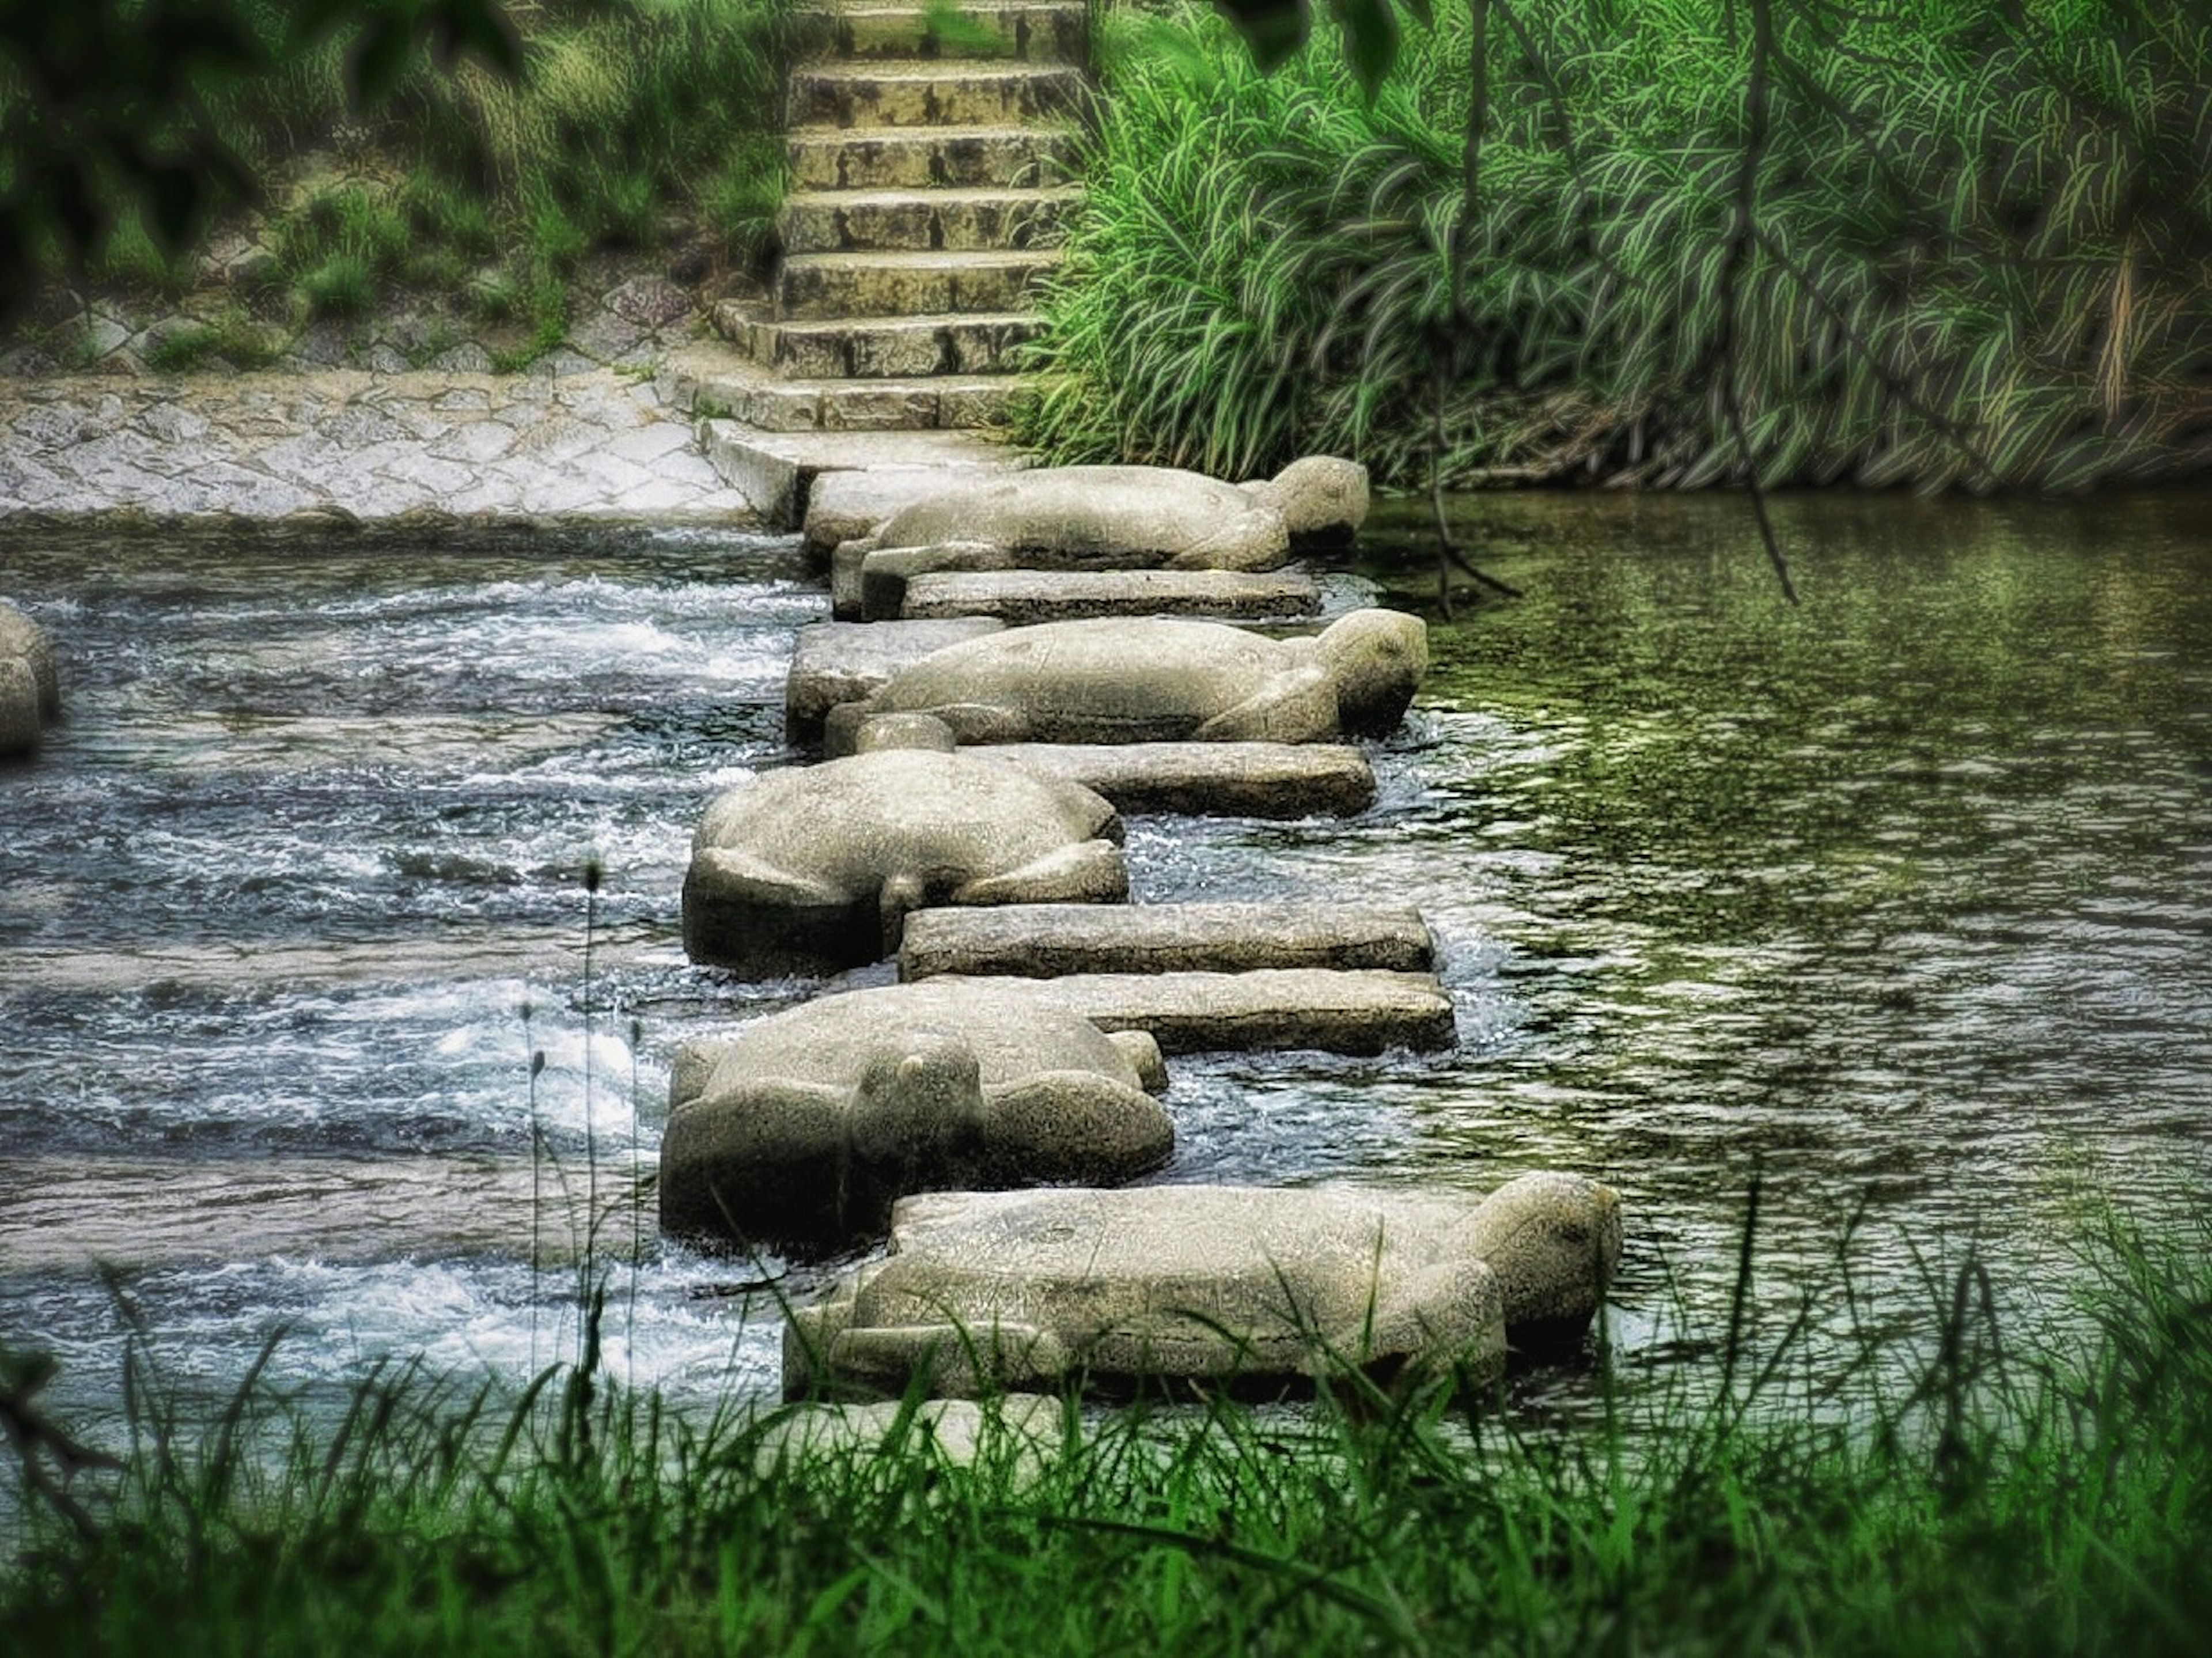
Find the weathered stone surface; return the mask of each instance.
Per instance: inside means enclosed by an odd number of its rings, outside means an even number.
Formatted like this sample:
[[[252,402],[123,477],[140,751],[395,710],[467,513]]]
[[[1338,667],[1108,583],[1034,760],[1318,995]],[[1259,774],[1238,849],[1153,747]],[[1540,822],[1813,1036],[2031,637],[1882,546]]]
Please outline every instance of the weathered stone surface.
[[[957,188],[942,187],[900,190],[837,190],[797,192],[787,197],[778,216],[781,243],[787,252],[880,250],[975,251],[1057,244],[1081,195],[1079,189]]]
[[[1006,477],[969,483],[904,508],[886,521],[872,537],[875,549],[920,549],[946,543],[985,543],[1033,560],[1054,560],[1067,568],[1176,568],[1261,570],[1279,566],[1288,553],[1287,531],[1279,509],[1243,489],[1181,468],[1091,465],[1036,468]]]
[[[810,495],[803,528],[805,552],[816,569],[828,569],[832,551],[841,543],[870,535],[884,520],[913,501],[942,491],[973,469],[942,467],[883,467],[822,473]]]
[[[817,63],[795,69],[787,79],[787,106],[789,125],[873,128],[991,125],[1068,115],[1080,107],[1086,89],[1081,70],[1066,66],[982,64],[945,64],[925,61],[902,63]]]
[[[1342,903],[1205,903],[1115,907],[1043,905],[923,911],[908,918],[899,956],[901,978],[915,981],[941,975],[1052,977],[1081,974],[1235,973],[1272,969],[1374,969],[1398,973],[1432,973],[1436,945],[1425,923],[1413,908]]]
[[[1376,786],[1371,765],[1355,747],[1330,744],[1188,742],[1119,744],[1007,744],[990,751],[1013,764],[1083,784],[1105,797],[1123,814],[1162,813],[1292,818],[1319,815],[1353,816],[1373,804]],[[864,733],[876,721],[896,716],[879,715],[862,726]]]
[[[1433,975],[1362,970],[1284,969],[1233,972],[1080,974],[1031,981],[1055,1001],[1108,1030],[1141,1029],[1153,1035],[1165,1054],[1252,1049],[1314,1049],[1368,1055],[1395,1047],[1428,1051],[1452,1047],[1456,1036],[1451,1004]],[[962,982],[949,976],[932,982]]]
[[[1241,620],[1285,620],[1313,616],[1320,610],[1320,592],[1308,576],[1287,573],[1255,574],[1218,571],[1136,571],[1067,574],[1018,569],[974,573],[930,573],[909,579],[899,616],[914,620],[987,614],[1016,626],[1089,618],[1135,618],[1165,616]]]
[[[918,188],[939,184],[951,187],[1051,186],[1073,179],[1078,172],[1077,137],[1073,131],[1054,127],[987,126],[794,131],[787,136],[787,150],[793,190]]]
[[[1606,1294],[1621,1247],[1619,1198],[1608,1187],[1576,1175],[1522,1175],[1480,1201],[1344,1187],[1294,1190],[1200,1187],[916,1197],[896,1208],[890,1256],[854,1270],[820,1303],[798,1310],[786,1333],[784,1379],[787,1395],[823,1386],[896,1394],[916,1383],[927,1393],[956,1396],[1073,1382],[1112,1390],[1155,1378],[1273,1389],[1352,1366],[1389,1379],[1446,1377],[1479,1386],[1503,1370],[1509,1344],[1540,1354],[1579,1340]]]
[[[683,897],[684,945],[691,958],[759,976],[840,969],[878,959],[896,950],[906,913],[931,904],[1119,901],[1127,897],[1127,875],[1116,845],[1120,823],[1110,805],[1089,791],[979,756],[902,750],[863,755],[808,768],[770,773],[721,796],[709,807],[696,835]]]
[[[1282,515],[1294,548],[1340,545],[1349,541],[1365,519],[1370,506],[1369,477],[1364,465],[1333,457],[1306,457],[1294,462],[1272,479],[1245,483],[1239,487]]]
[[[926,1400],[910,1407],[902,1400],[837,1405],[816,1403],[788,1407],[763,1430],[756,1442],[755,1467],[762,1474],[818,1460],[844,1464],[854,1457],[888,1458],[899,1452],[949,1468],[1003,1465],[1018,1486],[1037,1478],[1060,1454],[1066,1440],[1065,1407],[1058,1398],[1036,1394],[1012,1394],[994,1400]],[[887,1484],[900,1481],[902,1472],[895,1464],[884,1468]],[[841,1467],[839,1490],[849,1489],[850,1473]]]
[[[789,320],[964,313],[1001,313],[1022,309],[1035,284],[1060,261],[1058,249],[1036,248],[989,252],[830,252],[787,255],[779,272],[778,317]]]
[[[838,623],[815,624],[799,629],[786,685],[787,740],[794,744],[818,743],[829,710],[842,703],[864,699],[888,683],[897,672],[946,646],[1001,630],[1003,624],[988,617],[936,622],[895,623],[868,625]],[[837,475],[827,475],[817,488],[827,486]]]
[[[960,33],[947,39],[937,9],[920,4],[875,4],[800,9],[793,18],[802,39],[838,57],[944,59],[1007,58],[1035,62],[1081,63],[1085,56],[1087,41],[1085,7],[1076,3],[997,3],[963,6],[959,11]]]
[[[923,712],[942,718],[962,743],[1310,742],[1389,730],[1401,718],[1426,668],[1425,630],[1417,617],[1370,609],[1341,617],[1317,636],[1275,640],[1220,623],[1159,618],[1078,621],[1017,629],[949,646],[901,671],[872,696],[831,709],[824,737],[832,751],[848,751],[862,723],[873,714]]]
[[[38,714],[46,721],[58,719],[61,709],[58,665],[52,641],[45,629],[12,604],[0,598],[0,659],[20,658],[28,671],[35,686]]]
[[[728,1041],[686,1045],[674,1068],[658,1193],[663,1230],[745,1242],[843,1247],[858,1236],[882,1231],[896,1198],[921,1190],[1121,1181],[1161,1164],[1172,1152],[1172,1126],[1145,1084],[1162,1077],[1156,1045],[1139,1032],[1114,1036],[1038,997],[1026,984],[939,981],[831,995],[741,1027]]]

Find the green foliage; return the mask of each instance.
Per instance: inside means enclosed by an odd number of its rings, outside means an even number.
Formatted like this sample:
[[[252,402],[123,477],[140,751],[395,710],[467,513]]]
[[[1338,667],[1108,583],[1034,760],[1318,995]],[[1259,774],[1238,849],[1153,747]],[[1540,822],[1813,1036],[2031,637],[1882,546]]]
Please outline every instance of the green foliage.
[[[190,0],[186,7],[221,12],[244,45],[230,57],[204,61],[190,78],[196,126],[224,167],[198,178],[192,214],[179,225],[125,212],[91,240],[93,279],[175,289],[190,277],[186,250],[214,207],[246,199],[258,183],[278,181],[311,151],[337,155],[342,181],[272,192],[270,238],[302,310],[340,313],[386,282],[453,291],[483,262],[508,252],[526,310],[540,316],[550,307],[538,290],[565,279],[593,246],[654,245],[666,217],[708,220],[738,253],[757,256],[783,190],[781,146],[769,143],[787,25],[775,0],[561,0],[491,9],[486,0],[442,0],[421,10],[433,45],[452,33],[438,18],[472,9],[520,27],[517,49],[506,59],[407,50],[392,20],[414,7],[318,8],[313,28],[281,0]],[[0,179],[24,177],[38,143],[39,104],[0,62]],[[123,182],[100,175],[88,184],[102,205],[130,198]]]
[[[210,322],[188,324],[167,333],[152,345],[146,356],[150,367],[163,373],[187,373],[218,361],[242,371],[266,367],[281,356],[279,343],[273,332],[233,307]]]
[[[1440,361],[1474,360],[1444,390],[1444,473],[1453,482],[1582,478],[1687,487],[1741,478],[1721,378],[1731,325],[1747,430],[1762,481],[2068,489],[2203,465],[2212,440],[2212,21],[2117,0],[2012,7],[1990,0],[1923,0],[1875,12],[1779,7],[1770,122],[1730,316],[1719,280],[1738,217],[1748,49],[1726,0],[1564,0],[1555,6],[1497,5],[1488,30],[1489,112],[1465,312],[1455,309],[1450,253],[1462,212],[1469,40],[1464,11],[1407,33],[1395,70],[1370,99],[1334,51],[1312,50],[1261,75],[1227,25],[1194,9],[1112,18],[1101,52],[1108,93],[1089,159],[1090,203],[1047,305],[1051,327],[1036,363],[1054,374],[1018,431],[1055,459],[1150,459],[1247,476],[1313,450],[1358,453],[1395,483],[1426,481]]]
[[[2212,1236],[2173,1249],[2116,1236],[2094,1252],[2087,1305],[2062,1357],[2002,1332],[1972,1261],[1936,1282],[1924,1361],[1903,1380],[1855,1389],[1863,1405],[1779,1390],[1801,1323],[1765,1342],[1736,1325],[1706,1366],[1601,1395],[1579,1418],[1548,1419],[1527,1404],[1460,1415],[1437,1400],[1390,1401],[1349,1375],[1309,1414],[1219,1406],[1060,1416],[1064,1448],[1045,1452],[1000,1421],[974,1467],[947,1466],[907,1406],[884,1445],[773,1454],[782,1412],[736,1409],[694,1423],[614,1386],[595,1364],[600,1299],[591,1299],[578,1363],[546,1370],[517,1401],[393,1368],[364,1382],[339,1420],[313,1419],[253,1379],[197,1429],[137,1363],[129,1466],[52,1493],[70,1441],[35,1412],[36,1374],[0,1400],[27,1424],[46,1481],[23,1564],[0,1594],[0,1648],[27,1652],[480,1652],[1492,1650],[2178,1652],[2198,1650],[2212,1600]]]

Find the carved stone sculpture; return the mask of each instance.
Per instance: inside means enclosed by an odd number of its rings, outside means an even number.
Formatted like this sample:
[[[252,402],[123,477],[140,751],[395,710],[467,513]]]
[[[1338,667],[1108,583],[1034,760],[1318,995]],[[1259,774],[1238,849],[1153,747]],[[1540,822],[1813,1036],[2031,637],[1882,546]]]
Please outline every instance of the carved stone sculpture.
[[[961,744],[1211,741],[1309,742],[1388,732],[1401,720],[1426,670],[1426,633],[1419,619],[1394,610],[1363,610],[1341,617],[1316,637],[1275,640],[1220,623],[1165,619],[1121,619],[1060,623],[1004,630],[945,647],[899,671],[871,696],[830,710],[824,740],[832,752],[851,752],[861,723],[882,713],[928,713],[945,722]]]
[[[1081,786],[978,756],[896,749],[763,775],[714,800],[696,832],[683,899],[684,947],[694,960],[762,976],[840,970],[882,958],[896,950],[905,914],[933,904],[1121,901],[1127,896],[1117,815],[1104,799]]]
[[[1173,1150],[1172,1126],[1146,1088],[1165,1084],[1157,1047],[1140,1032],[1110,1036],[1016,984],[890,986],[828,997],[744,1026],[731,1040],[686,1047],[676,1067],[658,1192],[663,1227],[673,1232],[782,1244],[841,1246],[884,1230],[896,1197],[927,1189],[1123,1181],[1163,1163]]]
[[[1579,1340],[1602,1300],[1621,1247],[1618,1196],[1581,1176],[1538,1173],[1515,1178],[1480,1201],[1351,1188],[1266,1189],[1200,1187],[923,1196],[901,1202],[892,1218],[891,1254],[848,1274],[823,1302],[795,1313],[785,1342],[785,1388],[790,1394],[827,1385],[897,1394],[918,1379],[926,1392],[950,1396],[1081,1382],[1114,1391],[1148,1379],[1275,1388],[1349,1365],[1376,1374],[1495,1377],[1510,1345],[1541,1354]]]
[[[899,616],[907,580],[926,573],[1021,568],[1106,570],[1161,568],[1251,572],[1274,568],[1297,547],[1342,541],[1364,522],[1369,502],[1366,469],[1351,461],[1317,456],[1299,460],[1273,478],[1237,487],[1181,469],[1116,465],[1031,469],[963,481],[899,508],[869,534],[842,544],[832,557],[833,593],[839,616],[872,618]]]

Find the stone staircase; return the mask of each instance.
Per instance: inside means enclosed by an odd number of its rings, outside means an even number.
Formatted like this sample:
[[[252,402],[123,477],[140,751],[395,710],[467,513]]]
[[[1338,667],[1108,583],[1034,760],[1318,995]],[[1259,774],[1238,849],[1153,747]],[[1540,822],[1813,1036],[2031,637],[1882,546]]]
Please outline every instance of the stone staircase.
[[[1085,9],[1079,0],[985,0],[957,11],[902,0],[843,0],[801,10],[805,56],[787,79],[786,118],[792,189],[778,220],[783,257],[764,301],[727,301],[717,310],[717,330],[733,349],[691,355],[680,367],[694,404],[767,434],[945,432],[994,424],[1017,385],[1012,354],[1036,331],[1029,304],[1036,279],[1057,263],[1066,217],[1081,194],[1072,180],[1074,118],[1085,98]]]

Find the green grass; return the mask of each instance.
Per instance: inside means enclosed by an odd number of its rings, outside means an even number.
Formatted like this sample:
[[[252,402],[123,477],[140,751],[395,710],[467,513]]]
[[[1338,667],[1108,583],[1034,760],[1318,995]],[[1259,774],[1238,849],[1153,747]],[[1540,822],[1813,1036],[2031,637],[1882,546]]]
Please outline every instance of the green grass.
[[[1353,1376],[1303,1414],[1223,1406],[1065,1418],[1066,1446],[1039,1459],[1002,1434],[974,1468],[945,1465],[908,1412],[884,1449],[763,1458],[781,1412],[732,1409],[696,1423],[612,1385],[586,1349],[513,1402],[395,1368],[362,1383],[342,1421],[310,1421],[257,1381],[197,1427],[137,1376],[131,1455],[76,1527],[35,1504],[31,1545],[0,1594],[0,1648],[14,1651],[462,1653],[1356,1651],[2201,1652],[2212,1594],[2212,1235],[2176,1248],[2118,1237],[2094,1251],[2078,1339],[2039,1353],[1997,1321],[1972,1263],[1942,1288],[1923,1362],[1852,1389],[1849,1409],[1777,1383],[1799,1363],[1791,1331],[1762,1344],[1734,1327],[1705,1364],[1628,1376],[1568,1420],[1519,1404],[1468,1410],[1441,1398],[1386,1400]]]
[[[1314,450],[1359,454],[1389,482],[1426,482],[1439,360],[1453,362],[1443,414],[1444,471],[1453,483],[1578,480],[1688,488],[1742,477],[1720,392],[1732,329],[1747,430],[1763,482],[2064,489],[2201,468],[2212,452],[2212,173],[2200,161],[2212,139],[2212,23],[2201,10],[2105,0],[1922,0],[1850,11],[1778,4],[1771,137],[1756,172],[1756,209],[1729,306],[1723,294],[1745,147],[1748,40],[1729,0],[1566,0],[1499,8],[1489,26],[1489,106],[1466,311],[1455,314],[1448,251],[1459,226],[1469,87],[1467,9],[1440,7],[1435,29],[1410,28],[1398,69],[1370,103],[1351,82],[1331,32],[1272,76],[1256,74],[1224,24],[1194,8],[1109,15],[1099,52],[1107,94],[1088,160],[1089,205],[1047,306],[1051,329],[1037,363],[1060,376],[1022,419],[1019,434],[1054,459],[1158,460],[1247,477]]]
[[[511,82],[470,59],[446,68],[426,58],[410,70],[384,106],[363,117],[349,107],[346,70],[354,36],[344,30],[273,77],[212,85],[209,108],[216,127],[270,188],[263,234],[276,257],[268,281],[289,297],[294,319],[359,316],[403,289],[461,300],[490,284],[506,291],[505,313],[523,318],[533,339],[546,333],[583,258],[595,250],[656,248],[671,234],[704,231],[717,258],[743,267],[763,256],[784,188],[777,87],[788,38],[784,9],[774,0],[549,0],[509,7],[525,39],[525,73]],[[193,259],[165,259],[137,217],[125,217],[89,264],[93,282],[108,288],[174,295],[192,285]],[[289,9],[271,0],[261,7],[261,25],[273,40],[284,27]]]

